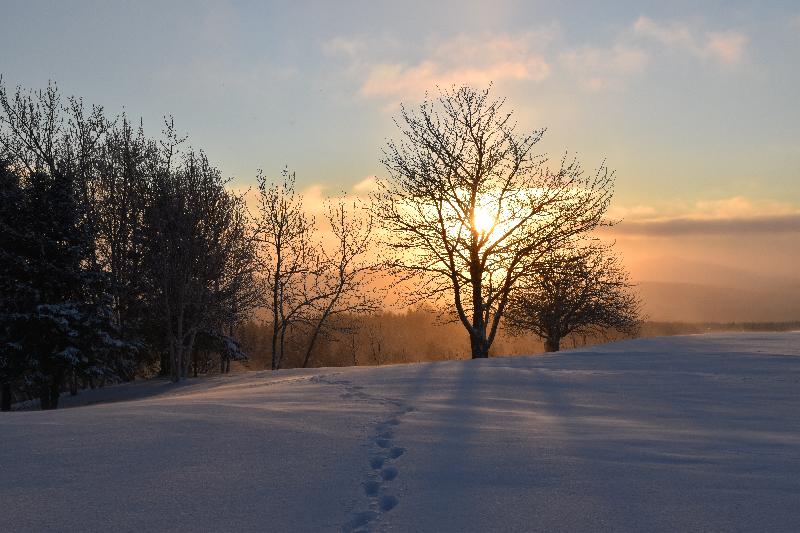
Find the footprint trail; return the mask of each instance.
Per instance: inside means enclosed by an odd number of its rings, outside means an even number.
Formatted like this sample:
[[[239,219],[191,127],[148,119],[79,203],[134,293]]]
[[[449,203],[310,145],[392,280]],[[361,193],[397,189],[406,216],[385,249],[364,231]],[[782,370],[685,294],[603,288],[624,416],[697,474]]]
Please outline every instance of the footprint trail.
[[[313,377],[312,381],[340,387],[344,391],[339,395],[344,399],[358,400],[386,405],[392,408],[387,417],[376,424],[370,438],[370,454],[367,461],[369,466],[362,485],[365,501],[359,509],[351,513],[340,529],[344,533],[362,533],[373,531],[383,516],[397,506],[401,502],[391,489],[391,484],[401,473],[397,463],[406,450],[395,442],[395,430],[401,423],[403,416],[415,410],[398,399],[375,396],[363,391],[363,387],[355,385],[346,380],[336,379],[331,375]]]

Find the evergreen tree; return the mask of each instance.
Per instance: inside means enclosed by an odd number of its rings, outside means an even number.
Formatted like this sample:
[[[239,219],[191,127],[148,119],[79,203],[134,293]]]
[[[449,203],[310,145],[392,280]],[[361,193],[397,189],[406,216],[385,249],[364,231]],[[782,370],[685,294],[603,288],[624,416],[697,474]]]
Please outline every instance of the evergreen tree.
[[[6,411],[10,410],[12,401],[12,389],[17,388],[22,377],[30,364],[19,342],[16,326],[32,309],[32,302],[36,302],[36,293],[32,285],[27,258],[30,246],[27,236],[28,222],[23,206],[24,193],[18,174],[12,171],[7,159],[0,159],[0,410]]]
[[[68,377],[74,379],[117,375],[128,365],[123,353],[129,347],[117,339],[107,291],[107,274],[101,269],[96,252],[96,235],[92,207],[92,186],[98,155],[97,147],[108,126],[99,107],[86,114],[80,100],[70,99],[67,107],[63,106],[54,85],[43,91],[28,94],[18,91],[11,100],[0,85],[0,148],[6,155],[3,171],[3,204],[0,228],[2,244],[0,267],[2,271],[2,378],[7,392],[12,386],[25,393],[39,398],[43,409],[57,408],[61,390]]]
[[[15,191],[18,196],[14,225],[4,224],[4,292],[10,305],[5,306],[4,335],[10,362],[8,366],[13,378],[21,375],[24,379],[17,385],[39,398],[43,409],[56,408],[62,387],[67,379],[113,377],[126,366],[123,359],[117,359],[128,347],[117,339],[110,306],[110,299],[105,291],[106,276],[92,262],[93,236],[86,226],[73,178],[66,174],[51,175],[42,172],[29,175]]]

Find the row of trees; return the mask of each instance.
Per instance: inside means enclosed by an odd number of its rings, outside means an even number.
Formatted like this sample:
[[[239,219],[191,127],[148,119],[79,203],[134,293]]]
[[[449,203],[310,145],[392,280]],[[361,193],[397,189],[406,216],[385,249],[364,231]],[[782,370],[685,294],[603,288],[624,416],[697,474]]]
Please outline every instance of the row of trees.
[[[388,173],[367,205],[330,200],[319,224],[308,212],[288,170],[275,182],[260,172],[253,211],[202,151],[187,147],[169,119],[160,138],[150,138],[124,115],[112,120],[98,107],[87,108],[79,98],[62,99],[54,85],[43,91],[8,94],[0,82],[0,379],[4,410],[10,407],[11,397],[39,397],[43,408],[54,408],[67,383],[72,390],[106,380],[128,380],[159,371],[176,381],[208,368],[212,353],[224,373],[233,359],[244,357],[235,336],[237,325],[261,311],[270,330],[269,357],[272,370],[284,366],[291,345],[295,364],[310,366],[319,344],[352,327],[354,315],[374,314],[384,303],[376,282],[382,272],[405,288],[409,302],[435,306],[466,329],[473,357],[486,357],[501,327],[516,333],[536,332],[553,351],[565,335],[601,328],[631,333],[638,323],[638,304],[625,273],[609,249],[594,242],[590,232],[606,223],[603,217],[612,196],[613,174],[604,167],[587,176],[576,161],[563,157],[554,170],[534,149],[545,131],[519,135],[509,113],[486,92],[463,88],[444,92],[411,111],[404,108],[398,121],[402,138],[388,143],[383,161]]]
[[[99,107],[86,108],[80,99],[62,99],[54,85],[43,91],[9,93],[0,85],[0,147],[3,207],[0,216],[2,250],[0,379],[3,385],[3,407],[7,409],[11,390],[40,399],[43,408],[55,408],[66,380],[74,392],[79,384],[131,378],[155,365],[176,380],[188,374],[188,358],[200,334],[204,343],[219,343],[226,353],[236,356],[235,344],[223,335],[223,329],[237,320],[237,308],[247,313],[255,302],[251,290],[253,246],[248,239],[249,227],[242,199],[228,192],[221,176],[201,151],[177,151],[181,142],[168,122],[163,141],[149,139],[126,118],[110,121]]]
[[[219,171],[202,151],[186,147],[170,119],[159,140],[148,137],[124,115],[111,121],[100,107],[86,108],[80,99],[61,97],[53,84],[43,91],[8,93],[0,82],[0,327],[0,380],[3,410],[10,408],[12,398],[38,397],[43,408],[56,408],[62,391],[159,372],[177,381],[208,367],[208,359],[199,354],[215,354],[222,372],[230,369],[230,360],[245,357],[234,337],[236,326],[261,306],[271,310],[276,333],[272,347],[273,368],[280,368],[286,334],[303,328],[311,332],[303,364],[310,365],[315,345],[331,331],[331,318],[343,312],[363,312],[377,308],[371,291],[361,290],[374,266],[363,259],[370,242],[373,220],[356,216],[357,206],[331,202],[327,219],[330,236],[323,244],[313,219],[306,217],[289,172],[278,186],[259,176],[259,210],[249,213],[243,195],[234,194]]]

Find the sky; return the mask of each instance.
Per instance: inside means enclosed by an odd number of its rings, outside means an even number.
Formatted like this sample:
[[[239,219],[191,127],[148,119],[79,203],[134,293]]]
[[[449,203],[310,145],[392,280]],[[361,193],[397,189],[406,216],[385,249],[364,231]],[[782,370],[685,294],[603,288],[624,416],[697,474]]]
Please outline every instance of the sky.
[[[393,121],[401,102],[413,106],[437,86],[492,84],[495,96],[506,97],[522,131],[547,127],[540,151],[557,160],[567,150],[591,170],[605,161],[616,173],[616,193],[611,215],[624,220],[612,231],[637,280],[753,285],[755,279],[800,285],[800,107],[798,103],[800,40],[800,4],[793,2],[672,1],[562,2],[510,1],[474,2],[353,1],[331,2],[30,1],[0,0],[0,71],[7,86],[42,87],[54,79],[63,93],[77,95],[114,113],[143,117],[146,131],[157,135],[166,114],[241,188],[253,183],[258,169],[275,176],[288,164],[311,200],[330,194],[366,192],[372,177],[386,174],[380,163],[382,146],[398,133]]]

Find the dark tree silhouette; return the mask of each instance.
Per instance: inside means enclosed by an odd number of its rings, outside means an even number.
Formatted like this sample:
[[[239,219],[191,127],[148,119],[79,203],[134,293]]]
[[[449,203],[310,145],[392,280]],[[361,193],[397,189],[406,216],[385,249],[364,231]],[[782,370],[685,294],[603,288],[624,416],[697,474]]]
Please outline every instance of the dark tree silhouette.
[[[604,167],[587,177],[577,162],[564,157],[555,171],[548,167],[547,160],[533,151],[544,130],[518,135],[510,112],[504,111],[504,101],[490,98],[489,92],[464,87],[440,93],[438,98],[426,101],[413,112],[403,107],[398,123],[402,139],[388,143],[383,161],[390,177],[380,182],[376,199],[377,211],[388,236],[385,244],[396,252],[392,265],[396,274],[415,278],[415,288],[409,292],[413,300],[444,300],[469,334],[472,358],[487,358],[511,293],[523,276],[537,268],[542,257],[566,244],[574,236],[599,226],[612,195],[613,174]]]
[[[368,286],[372,276],[378,272],[379,266],[369,259],[373,239],[374,219],[371,210],[361,208],[355,204],[350,208],[342,201],[327,201],[326,219],[330,232],[330,242],[327,246],[322,241],[314,218],[307,215],[303,207],[303,199],[295,190],[295,175],[284,169],[280,183],[270,183],[263,174],[259,174],[259,198],[256,234],[260,245],[261,272],[266,282],[267,297],[272,329],[270,348],[272,370],[279,369],[285,360],[289,331],[307,333],[307,339],[296,342],[303,345],[300,362],[306,368],[311,362],[314,350],[321,338],[327,337],[336,328],[334,324],[336,318],[343,315],[362,314],[378,310],[379,297]]]
[[[375,220],[369,210],[361,209],[354,203],[350,209],[343,201],[329,203],[326,215],[334,245],[328,250],[322,249],[319,255],[320,263],[316,269],[307,299],[311,302],[309,315],[307,321],[311,329],[303,360],[303,367],[308,367],[317,341],[336,327],[331,324],[336,318],[345,315],[360,315],[378,311],[381,300],[377,290],[370,290],[369,285],[382,267],[370,257]]]
[[[149,315],[147,285],[148,276],[145,266],[145,234],[144,215],[148,199],[148,187],[159,166],[159,151],[157,142],[145,136],[141,123],[136,128],[124,114],[108,131],[101,143],[96,165],[97,169],[91,184],[93,224],[97,235],[96,244],[98,261],[109,276],[109,291],[113,299],[114,318],[123,339],[138,346],[137,364],[130,368],[125,378],[130,379],[149,362],[150,350],[143,349],[147,338],[146,323]]]
[[[86,111],[81,100],[70,98],[65,104],[52,83],[45,91],[25,92],[19,89],[10,97],[0,83],[0,150],[7,158],[4,172],[16,175],[16,179],[5,180],[6,192],[17,196],[16,219],[3,222],[3,343],[4,359],[23,364],[23,378],[17,383],[39,398],[43,409],[57,408],[63,382],[78,376],[95,377],[113,376],[127,361],[118,353],[126,347],[119,339],[111,315],[111,304],[107,289],[107,278],[97,261],[95,228],[92,222],[91,189],[99,145],[109,126],[99,106]]]
[[[579,249],[574,249],[553,254],[546,263],[532,275],[524,279],[511,296],[504,323],[512,332],[523,333],[533,332],[544,340],[545,351],[551,352],[560,350],[560,341],[569,334],[596,334],[603,335],[610,330],[632,335],[636,333],[641,322],[640,302],[635,294],[627,273],[616,256],[608,249],[596,245]]]
[[[260,269],[265,281],[268,294],[267,308],[271,316],[272,331],[270,344],[271,366],[273,370],[279,369],[284,359],[287,333],[292,325],[299,322],[305,309],[312,304],[308,295],[309,279],[318,273],[319,251],[313,240],[314,222],[304,211],[301,196],[296,193],[294,188],[295,174],[284,169],[281,183],[272,183],[260,172],[258,176],[259,190],[258,214],[256,220],[256,233],[259,246]]]
[[[146,228],[146,263],[151,275],[152,289],[168,346],[172,380],[177,381],[188,376],[189,358],[193,352],[198,334],[210,331],[219,331],[221,324],[233,319],[233,309],[248,310],[241,295],[253,286],[253,275],[255,270],[254,243],[247,226],[248,222],[243,200],[227,191],[220,171],[211,165],[204,153],[190,150],[176,158],[177,141],[168,123],[168,139],[162,150],[162,166],[153,179],[149,193],[150,198],[144,216]]]
[[[26,214],[24,210],[26,196],[20,174],[12,170],[8,161],[0,154],[0,411],[10,411],[12,403],[12,390],[18,387],[19,381],[30,366],[29,355],[21,350],[18,331],[16,331],[19,313],[24,312],[28,302],[35,298],[34,289],[30,281],[27,251],[30,244],[28,239]]]
[[[213,340],[207,344],[220,355],[220,369],[230,368],[227,361],[245,356],[233,336],[235,327],[258,303],[254,240],[243,198],[226,190],[226,182],[201,151],[178,152],[181,140],[168,120],[166,138],[160,142],[145,136],[141,124],[135,128],[125,115],[111,122],[100,107],[87,108],[79,98],[62,99],[54,83],[44,90],[7,92],[0,79],[0,359],[0,408],[10,408],[11,399],[39,397],[43,408],[55,408],[65,384],[76,394],[80,379],[85,387],[152,373],[161,354],[161,369],[176,379],[187,376],[187,365],[197,334]]]

